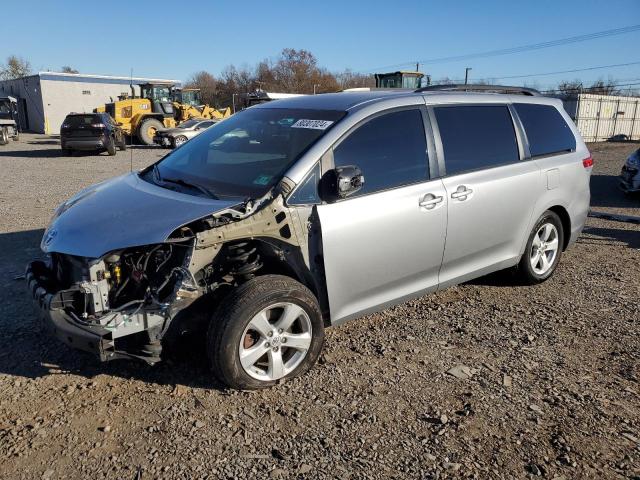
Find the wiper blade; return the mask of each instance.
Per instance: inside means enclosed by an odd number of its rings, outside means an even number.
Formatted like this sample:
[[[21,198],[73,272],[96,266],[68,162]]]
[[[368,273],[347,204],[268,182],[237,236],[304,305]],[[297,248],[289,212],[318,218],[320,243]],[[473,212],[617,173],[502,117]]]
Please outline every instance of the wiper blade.
[[[217,200],[220,198],[214,193],[205,187],[200,185],[191,183],[181,179],[162,178],[161,181],[165,183],[171,183],[198,190],[203,193],[210,198]],[[159,171],[158,174],[159,177]]]

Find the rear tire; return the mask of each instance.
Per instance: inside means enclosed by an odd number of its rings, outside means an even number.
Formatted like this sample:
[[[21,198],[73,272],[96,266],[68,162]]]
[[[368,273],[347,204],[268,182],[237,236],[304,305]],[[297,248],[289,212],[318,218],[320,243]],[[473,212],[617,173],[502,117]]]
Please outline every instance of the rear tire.
[[[220,381],[233,389],[252,390],[271,386],[279,381],[300,375],[308,371],[317,360],[324,342],[324,326],[321,312],[317,300],[310,290],[298,282],[288,277],[277,275],[266,275],[251,279],[228,294],[220,303],[211,320],[207,334],[207,352],[214,375]]]
[[[5,145],[9,143],[8,129],[5,127],[3,127],[0,131],[0,145]]]
[[[555,271],[560,260],[564,243],[564,233],[560,217],[556,213],[547,210],[536,223],[531,232],[523,255],[517,267],[516,275],[523,284],[532,285],[540,283],[551,277]]]
[[[159,120],[152,118],[147,119],[143,120],[138,129],[137,135],[141,143],[145,145],[153,145],[154,143],[153,137],[154,137],[156,131],[165,127]]]
[[[123,135],[122,140],[118,146],[121,151],[125,151],[127,150],[126,139]]]
[[[116,155],[116,147],[115,140],[113,137],[109,137],[106,143],[106,150],[109,156],[113,156]]]

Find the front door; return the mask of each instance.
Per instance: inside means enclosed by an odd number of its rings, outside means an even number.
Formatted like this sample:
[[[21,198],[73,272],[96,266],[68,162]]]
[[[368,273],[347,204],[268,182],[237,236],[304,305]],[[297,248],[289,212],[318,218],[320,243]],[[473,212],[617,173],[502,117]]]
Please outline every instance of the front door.
[[[438,273],[442,260],[447,219],[447,199],[442,180],[430,179],[424,108],[409,108],[380,114],[366,121],[338,143],[333,152],[335,166],[357,165],[362,171],[365,180],[362,190],[343,200],[317,206],[321,225],[324,263],[332,323],[339,323],[438,288]]]

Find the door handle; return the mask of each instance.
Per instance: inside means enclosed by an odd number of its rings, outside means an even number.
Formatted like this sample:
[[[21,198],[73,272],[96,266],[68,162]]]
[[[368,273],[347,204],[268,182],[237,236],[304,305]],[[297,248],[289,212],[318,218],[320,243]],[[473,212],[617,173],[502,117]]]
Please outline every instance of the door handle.
[[[419,206],[428,210],[434,209],[437,205],[443,201],[443,196],[437,196],[430,193],[425,195],[419,202]]]
[[[456,192],[451,193],[451,198],[456,199],[461,201],[465,201],[473,192],[473,190],[463,185],[459,186],[458,185]]]

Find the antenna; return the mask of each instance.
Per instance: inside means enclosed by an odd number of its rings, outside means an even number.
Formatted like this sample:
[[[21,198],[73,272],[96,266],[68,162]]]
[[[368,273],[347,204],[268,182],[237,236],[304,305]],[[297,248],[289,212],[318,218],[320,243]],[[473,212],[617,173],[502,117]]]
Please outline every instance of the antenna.
[[[130,103],[131,111],[132,116],[133,114],[133,96],[134,92],[133,87],[133,69],[131,66],[130,75],[130,80],[131,98]],[[130,172],[134,171],[133,170],[133,132],[131,132],[130,139],[130,149],[129,147],[130,155]]]

